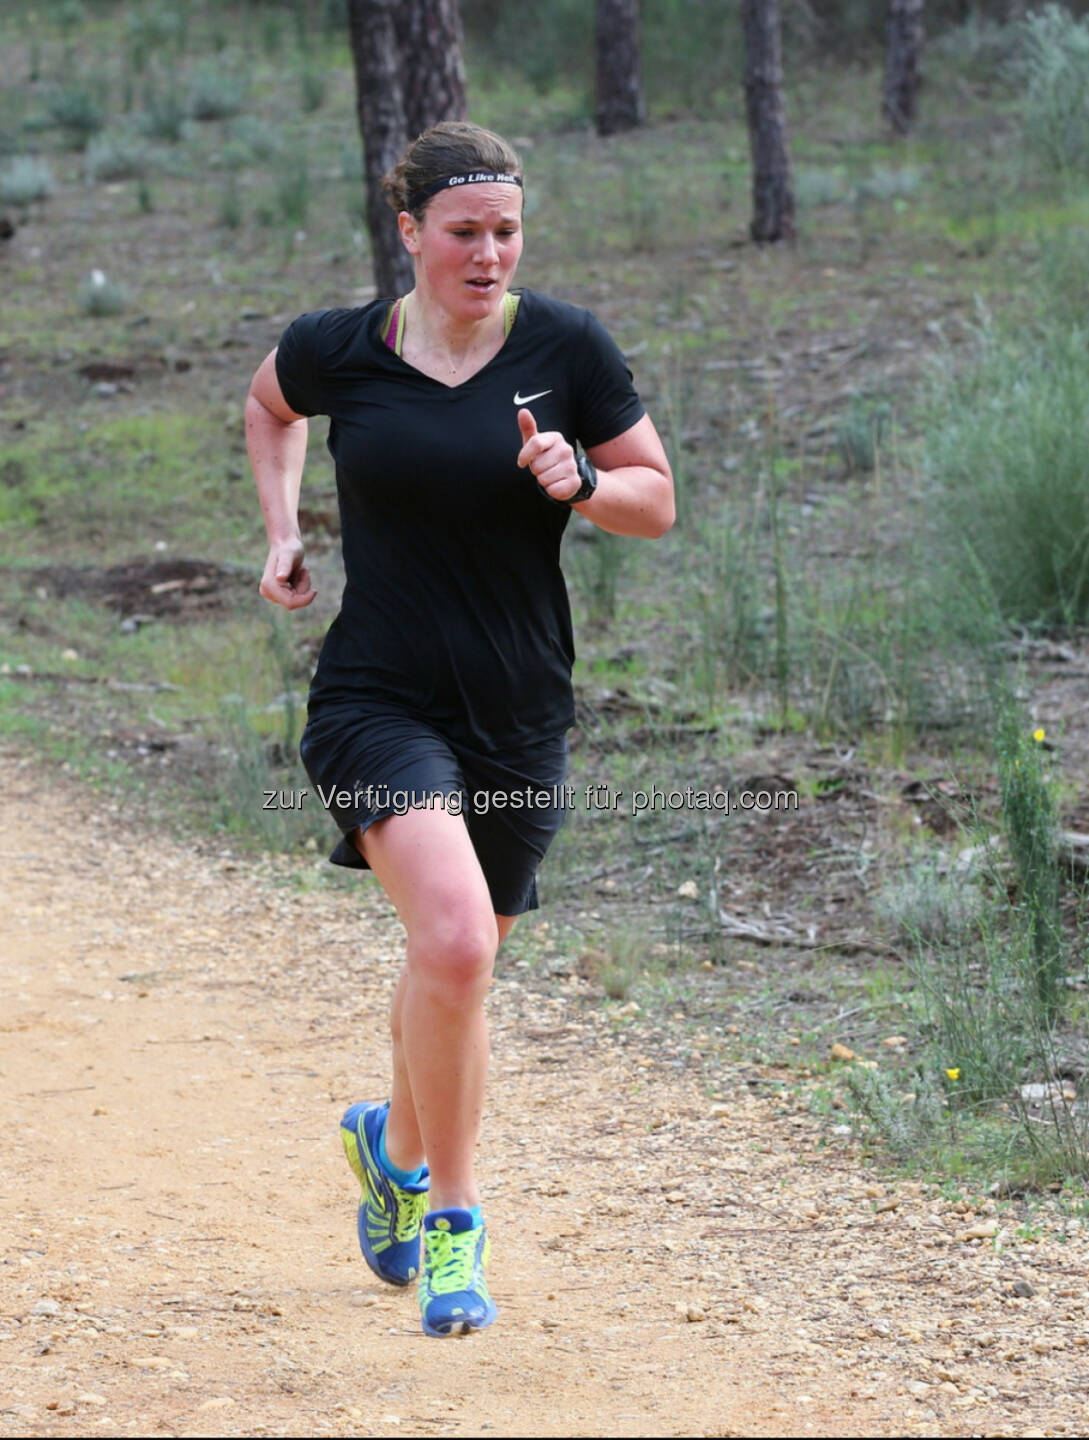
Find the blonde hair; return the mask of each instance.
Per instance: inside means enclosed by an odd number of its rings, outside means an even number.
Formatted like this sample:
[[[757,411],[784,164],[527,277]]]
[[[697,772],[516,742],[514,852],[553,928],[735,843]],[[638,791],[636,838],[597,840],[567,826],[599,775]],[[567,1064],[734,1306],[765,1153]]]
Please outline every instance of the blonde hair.
[[[410,198],[449,176],[475,171],[504,172],[522,178],[522,162],[514,148],[502,137],[480,126],[464,121],[444,121],[424,131],[411,143],[395,166],[382,180],[388,202],[396,212],[409,211],[417,222],[422,220],[428,200],[417,202],[415,209],[410,204]]]

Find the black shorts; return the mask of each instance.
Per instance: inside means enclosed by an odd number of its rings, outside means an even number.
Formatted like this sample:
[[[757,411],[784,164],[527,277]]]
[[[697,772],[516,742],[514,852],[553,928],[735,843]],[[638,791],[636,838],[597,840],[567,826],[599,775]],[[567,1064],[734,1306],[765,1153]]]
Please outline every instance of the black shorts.
[[[351,840],[354,832],[409,809],[441,806],[463,816],[497,915],[515,915],[538,908],[535,874],[572,801],[565,787],[567,748],[563,732],[517,749],[482,752],[470,749],[402,711],[337,704],[311,711],[300,744],[300,755],[318,796],[345,835],[329,856],[332,863],[353,868],[370,868]]]

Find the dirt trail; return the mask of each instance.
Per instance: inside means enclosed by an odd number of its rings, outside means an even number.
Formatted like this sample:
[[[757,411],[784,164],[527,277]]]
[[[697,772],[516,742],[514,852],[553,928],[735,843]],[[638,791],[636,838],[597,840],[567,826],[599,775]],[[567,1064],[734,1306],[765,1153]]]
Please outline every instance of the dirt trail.
[[[0,1434],[141,1434],[702,1435],[1062,1433],[1084,1431],[1086,1243],[1076,1226],[1067,1241],[1009,1250],[960,1238],[980,1217],[955,1213],[908,1185],[887,1196],[846,1152],[819,1151],[815,1124],[725,1078],[712,1105],[693,1079],[651,1054],[626,1054],[577,979],[546,996],[525,970],[505,967],[492,998],[494,1065],[482,1158],[500,1323],[468,1341],[437,1343],[420,1335],[413,1296],[375,1282],[355,1249],[353,1188],[335,1131],[343,1104],[385,1092],[385,1012],[400,940],[369,885],[355,894],[307,894],[261,877],[247,862],[193,853],[120,824],[74,786],[15,756],[0,757],[5,821],[0,839],[0,1100],[3,1141],[0,1157]]]

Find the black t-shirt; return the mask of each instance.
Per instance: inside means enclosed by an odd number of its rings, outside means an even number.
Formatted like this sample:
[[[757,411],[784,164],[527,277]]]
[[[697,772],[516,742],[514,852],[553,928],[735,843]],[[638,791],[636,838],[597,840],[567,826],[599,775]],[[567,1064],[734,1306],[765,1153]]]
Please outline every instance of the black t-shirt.
[[[391,301],[304,314],[286,328],[275,361],[284,399],[298,414],[330,416],[329,448],[335,460],[346,580],[340,612],[327,634],[311,688],[311,708],[345,701],[364,709],[395,705],[475,749],[503,749],[559,733],[574,723],[570,672],[574,657],[569,606],[559,562],[561,539],[571,511],[547,498],[532,473],[515,463],[523,443],[515,416],[523,403],[534,413],[539,430],[557,430],[591,448],[631,429],[644,413],[622,355],[591,313],[525,290],[505,345],[488,364],[462,384],[451,388],[413,368],[389,348],[379,334]]]

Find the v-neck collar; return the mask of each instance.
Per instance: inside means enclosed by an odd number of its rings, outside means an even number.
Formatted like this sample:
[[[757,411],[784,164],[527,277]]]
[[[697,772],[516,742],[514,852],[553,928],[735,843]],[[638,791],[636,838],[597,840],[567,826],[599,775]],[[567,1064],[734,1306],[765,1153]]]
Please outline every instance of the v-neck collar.
[[[525,292],[519,291],[505,333],[503,343],[494,355],[478,369],[461,381],[452,385],[429,374],[407,361],[400,352],[404,324],[403,297],[393,302],[394,307],[402,307],[396,315],[388,311],[379,326],[378,342],[388,357],[416,376],[451,392],[457,392],[469,385],[496,363],[508,348],[515,333],[520,315],[524,308]],[[397,349],[391,347],[385,337],[394,318],[397,324]],[[508,291],[504,298],[504,306],[508,306],[508,299],[515,293]]]

